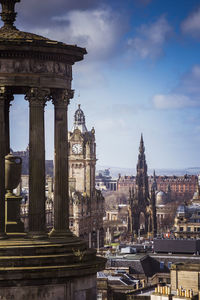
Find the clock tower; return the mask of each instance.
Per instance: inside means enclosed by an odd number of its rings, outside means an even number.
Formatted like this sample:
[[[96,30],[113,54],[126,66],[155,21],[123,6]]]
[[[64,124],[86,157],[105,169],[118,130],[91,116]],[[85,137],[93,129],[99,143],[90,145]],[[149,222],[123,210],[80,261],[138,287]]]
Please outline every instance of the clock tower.
[[[69,144],[68,148],[69,158],[69,179],[70,187],[69,185],[70,205],[70,228],[73,232],[75,234],[81,237],[87,241],[90,248],[91,247],[98,248],[103,246],[104,242],[103,217],[104,215],[104,199],[100,191],[95,189],[95,178],[96,156],[95,129],[93,128],[88,132],[85,122],[85,115],[79,105],[75,113],[72,131],[68,133],[68,140]]]
[[[96,154],[95,131],[93,127],[91,131],[88,131],[85,122],[85,116],[82,110],[79,105],[75,113],[74,118],[74,123],[73,127],[72,132],[69,132],[69,178],[73,178],[75,183],[75,187],[76,191],[78,191],[82,193],[86,193],[89,197],[94,194],[95,188],[95,176]]]

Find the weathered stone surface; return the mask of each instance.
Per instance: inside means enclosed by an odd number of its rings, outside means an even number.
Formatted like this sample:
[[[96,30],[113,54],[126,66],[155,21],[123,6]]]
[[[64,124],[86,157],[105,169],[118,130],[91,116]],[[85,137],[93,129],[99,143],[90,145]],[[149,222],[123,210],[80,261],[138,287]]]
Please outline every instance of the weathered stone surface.
[[[28,286],[8,287],[1,287],[0,294],[1,299],[8,300],[12,299],[13,300],[25,300],[29,299],[36,300],[91,300],[96,299],[96,275],[84,277],[78,277],[75,279],[69,279],[62,283],[39,285],[36,286],[32,285]]]

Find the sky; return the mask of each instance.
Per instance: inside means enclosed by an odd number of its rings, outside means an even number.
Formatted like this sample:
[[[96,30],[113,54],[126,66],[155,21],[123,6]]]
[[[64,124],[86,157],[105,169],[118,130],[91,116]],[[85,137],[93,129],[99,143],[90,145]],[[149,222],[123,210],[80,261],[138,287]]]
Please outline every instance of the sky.
[[[73,117],[79,103],[85,114],[88,131],[94,126],[96,135],[98,165],[116,167],[135,168],[137,160],[140,137],[143,132],[147,163],[150,169],[200,167],[200,161],[199,151],[200,145],[200,4],[199,0],[84,0],[23,0],[15,5],[18,15],[16,24],[19,29],[35,33],[70,44],[76,44],[87,49],[88,53],[83,61],[76,63],[73,67],[73,77],[72,88],[76,91],[69,107],[69,130],[73,124]],[[11,147],[15,150],[25,150],[28,143],[28,103],[20,96],[16,96],[11,108]],[[48,103],[45,110],[46,134],[46,159],[53,159],[53,105]]]

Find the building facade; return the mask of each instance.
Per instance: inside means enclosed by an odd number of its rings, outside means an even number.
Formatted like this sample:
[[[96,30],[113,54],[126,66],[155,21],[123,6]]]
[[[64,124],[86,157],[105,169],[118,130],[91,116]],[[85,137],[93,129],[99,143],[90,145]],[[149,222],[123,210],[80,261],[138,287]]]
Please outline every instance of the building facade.
[[[184,176],[156,176],[157,186],[157,191],[162,191],[166,193],[168,198],[169,196],[171,200],[172,201],[187,201],[191,199],[196,190],[196,185],[198,181],[198,177],[195,175],[189,175],[185,174]],[[118,180],[117,181],[117,186],[119,191],[122,191],[128,194],[130,188],[135,187],[136,183],[136,176],[119,176]],[[148,179],[149,189],[150,189],[152,185],[154,180],[154,176],[149,176]]]
[[[196,194],[195,192],[191,205],[186,203],[186,202],[178,207],[177,210],[175,218],[174,227],[174,235],[178,238],[200,238],[200,191],[198,186]]]
[[[74,234],[85,239],[90,247],[99,248],[103,246],[104,242],[103,217],[104,215],[104,199],[100,191],[95,188],[96,151],[95,134],[94,128],[90,131],[88,131],[85,123],[85,116],[79,104],[79,106],[74,115],[74,124],[71,132],[68,133],[68,139],[69,143],[68,147],[69,159],[69,178],[70,208],[70,213],[69,217],[70,227]]]
[[[116,191],[117,189],[117,179],[115,179],[111,177],[109,169],[105,169],[105,170],[97,172],[95,180],[96,184],[96,188],[99,190],[104,191]]]

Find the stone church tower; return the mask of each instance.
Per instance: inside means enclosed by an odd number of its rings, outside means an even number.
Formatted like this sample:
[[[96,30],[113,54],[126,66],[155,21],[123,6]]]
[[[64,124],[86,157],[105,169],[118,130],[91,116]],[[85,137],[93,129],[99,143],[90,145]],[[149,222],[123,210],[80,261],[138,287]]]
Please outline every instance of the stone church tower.
[[[130,208],[130,213],[131,217],[130,224],[131,224],[130,228],[133,235],[137,236],[141,234],[147,234],[150,236],[155,236],[156,232],[156,214],[155,195],[155,191],[152,186],[151,194],[149,194],[149,187],[148,182],[147,167],[145,155],[145,149],[144,145],[143,136],[141,135],[139,150],[136,179],[135,187],[135,191],[130,190],[130,196],[129,200]],[[144,225],[142,228],[141,221],[142,216],[144,220]]]
[[[91,131],[87,130],[84,113],[79,105],[74,116],[74,124],[72,130],[69,134],[68,138],[69,144],[69,162],[70,202],[70,227],[73,232],[87,241],[90,247],[98,248],[102,246],[104,237],[103,226],[104,204],[104,199],[100,191],[95,190],[95,178],[96,158],[96,154],[95,131],[93,127]]]

